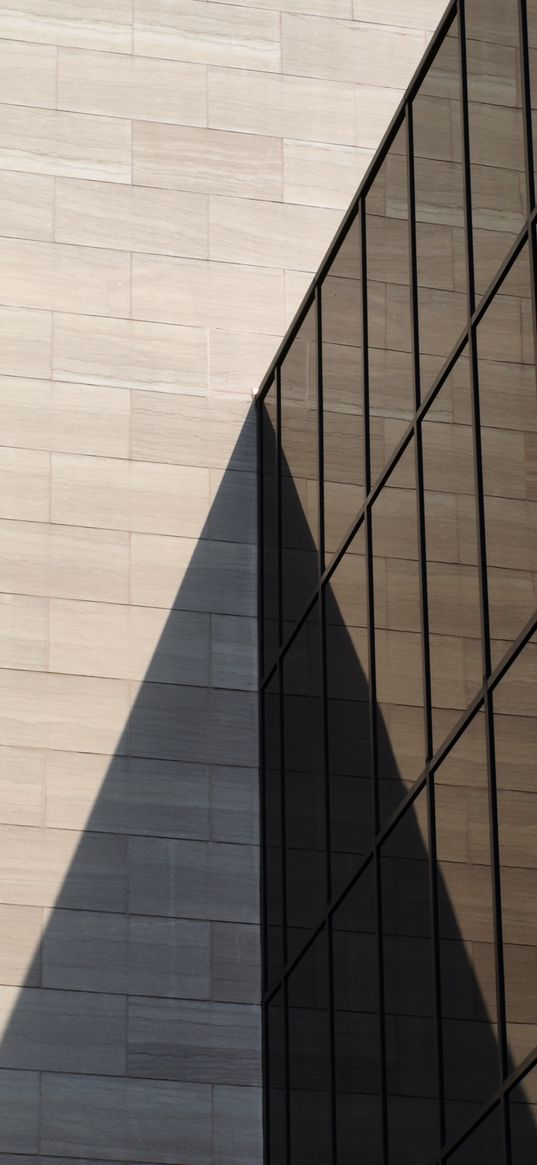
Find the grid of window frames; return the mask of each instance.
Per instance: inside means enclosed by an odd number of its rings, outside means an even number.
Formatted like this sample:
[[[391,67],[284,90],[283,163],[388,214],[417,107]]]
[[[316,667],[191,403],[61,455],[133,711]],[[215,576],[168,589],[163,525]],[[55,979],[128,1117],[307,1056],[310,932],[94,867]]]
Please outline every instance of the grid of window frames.
[[[527,1165],[537,1159],[537,615],[536,208],[534,166],[537,126],[537,0],[457,0],[451,6],[259,393],[262,811],[263,815],[265,1143],[267,1165]]]

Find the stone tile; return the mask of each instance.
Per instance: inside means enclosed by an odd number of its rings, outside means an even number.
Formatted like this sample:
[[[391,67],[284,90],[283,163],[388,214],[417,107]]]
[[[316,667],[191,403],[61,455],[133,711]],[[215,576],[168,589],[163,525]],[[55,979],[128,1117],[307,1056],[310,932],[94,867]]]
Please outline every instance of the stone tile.
[[[204,126],[207,122],[207,97],[206,66],[186,63],[186,57],[179,63],[169,60],[155,61],[140,55],[119,57],[105,52],[84,52],[76,49],[60,48],[58,52],[58,109],[162,122],[174,122]]]
[[[15,446],[55,451],[127,457],[129,452],[130,395],[122,389],[84,385],[57,384],[42,380],[25,379],[21,377],[1,377],[0,382],[0,425],[10,443]]]
[[[262,1090],[255,1087],[234,1087],[216,1085],[213,1092],[213,1127],[214,1165],[261,1165],[263,1158],[262,1123]]]
[[[4,236],[31,238],[38,240],[50,240],[53,236],[53,225],[54,183],[52,178],[47,176],[12,173],[5,171],[0,173],[0,210]]]
[[[209,472],[206,468],[176,466],[144,462],[129,462],[111,459],[52,454],[52,520],[60,523],[83,524],[129,530],[155,532],[179,536],[199,536],[206,520],[209,507]]]
[[[257,527],[256,502],[256,480],[253,474],[211,469],[210,474],[212,503],[205,529],[206,536],[210,538],[255,544]]]
[[[62,179],[56,181],[55,208],[55,236],[58,241],[101,247],[112,247],[131,251],[170,254],[200,258],[206,257],[208,252],[208,200],[203,194],[169,190],[159,190],[136,186]],[[138,133],[155,127],[137,123],[134,128],[135,142]],[[173,166],[175,159],[166,154],[168,164]],[[1,174],[0,176],[0,205],[3,201]]]
[[[212,766],[210,771],[211,783],[211,839],[215,841],[257,844],[259,840],[259,802],[258,771],[253,768],[236,768],[229,766]]]
[[[43,799],[44,753],[35,749],[21,748],[0,748],[0,819],[4,825],[41,825],[43,818]]]
[[[126,993],[128,988],[129,951],[128,942],[128,918],[124,915],[101,913],[91,910],[45,909],[43,913],[42,966],[42,984],[44,988],[80,992]]]
[[[40,1090],[40,1080],[38,1072],[0,1070],[0,1138],[4,1152],[38,1154]]]
[[[212,197],[210,201],[210,237],[209,254],[211,259],[249,264],[315,271],[339,224],[341,217],[340,212],[325,208],[305,207],[251,200]]]
[[[54,47],[8,40],[0,40],[0,102],[5,103],[53,108],[56,103],[56,85],[57,51]]]
[[[418,29],[434,31],[438,25],[447,7],[447,0],[414,0],[410,3],[401,4],[401,0],[353,0],[353,15],[356,20]]]
[[[283,13],[282,18],[282,71],[289,74],[352,81],[363,84],[373,84],[405,89],[425,50],[427,38],[424,32],[398,28],[384,28],[378,24],[354,23]]]
[[[194,999],[206,999],[210,994],[210,925],[206,921],[130,916],[129,921],[129,992],[136,995],[183,997]]]
[[[257,922],[259,917],[258,852],[257,847],[190,841],[173,841],[154,838],[132,838],[130,848],[130,909],[136,913],[149,914],[157,902],[160,915],[174,917],[188,917],[219,921]]]
[[[1,717],[6,745],[17,747],[21,743],[27,746],[109,753],[113,752],[127,720],[128,708],[128,681],[8,670],[4,669],[0,675],[4,704]],[[80,716],[80,708],[84,708],[84,718]]]
[[[49,518],[50,496],[50,457],[48,452],[5,447],[0,447],[0,473],[2,484],[0,507],[0,516],[5,518],[40,521],[46,522]]]
[[[185,1080],[214,1084],[259,1084],[261,1072],[261,1035],[260,1010],[256,1007],[206,1001],[164,1000],[130,997],[128,1011],[128,1075]]]
[[[56,0],[17,0],[16,7],[5,7],[0,14],[0,36],[55,45],[59,44],[130,53],[132,49],[132,0],[117,0],[112,11],[106,0],[63,0],[59,10]]]
[[[40,1149],[42,1153],[87,1156],[98,1155],[104,1158],[144,1162],[150,1160],[172,1165],[177,1156],[177,1145],[190,1165],[211,1165],[211,1088],[206,1085],[181,1084],[176,1082],[71,1076],[59,1073],[42,1076],[42,1120]]]
[[[125,868],[126,858],[126,839],[80,833],[64,830],[44,830],[13,826],[0,826],[2,845],[0,863],[0,892],[2,901],[7,904],[38,906],[52,906],[57,904],[66,908],[104,910],[124,912],[126,902]]]
[[[4,109],[0,134],[0,169],[130,183],[131,169],[131,123],[119,118],[94,117],[70,112],[9,106]]]
[[[245,6],[254,9],[262,9],[269,8],[277,11],[300,12],[343,18],[352,17],[352,0],[246,0]],[[214,0],[219,3],[227,3],[229,0]]]
[[[257,669],[257,620],[227,615],[214,614],[211,618],[211,683],[217,687],[252,691],[257,689],[258,674]]]
[[[46,824],[51,827],[83,830],[87,823],[92,830],[101,832],[143,834],[174,837],[209,838],[209,772],[205,766],[131,757],[93,755],[86,753],[47,752],[46,761]]]
[[[272,75],[237,68],[231,70],[209,67],[209,126],[244,133],[269,135],[278,138],[288,137],[309,141],[330,141],[336,144],[355,144],[355,122],[353,104],[354,89],[350,83],[325,81],[315,77]]]
[[[0,980],[2,984],[24,985],[28,987],[37,987],[41,984],[40,949],[42,910],[37,907],[1,904],[0,909],[0,925],[2,929],[2,945],[0,949]]]
[[[130,258],[115,251],[102,250],[92,247],[80,247],[55,243],[0,239],[0,277],[2,282],[4,302],[18,307],[57,311],[70,310],[88,315],[94,313],[99,315],[128,316],[130,312]]]
[[[347,146],[284,140],[283,147],[283,197],[285,202],[334,208],[346,210],[360,183],[374,154],[374,150]]]
[[[211,393],[223,397],[232,396],[250,401],[252,394],[256,392],[267,369],[280,343],[281,335],[272,336],[214,331],[209,334],[209,380]]]
[[[282,157],[281,142],[275,137],[252,133],[223,132],[221,128],[203,129],[154,123],[139,122],[133,126],[133,181],[147,186],[196,191],[206,195],[215,193],[255,198],[280,199],[282,187]]]
[[[0,1026],[3,1033],[0,1055],[2,1067],[52,1071],[64,1070],[80,1073],[122,1074],[125,1070],[125,1005],[121,998],[103,994],[0,986]]]
[[[145,255],[134,255],[132,274],[132,313],[135,318],[196,327],[207,326],[212,329],[277,334],[284,329],[283,309],[284,288],[282,271],[245,266],[231,262],[204,262]]]
[[[37,523],[6,521],[0,523],[2,538],[2,553],[0,557],[0,588],[5,591],[23,592],[30,590],[33,594],[46,596],[55,595],[99,601],[127,602],[129,590],[129,537],[127,533]]]
[[[360,147],[376,150],[389,124],[397,109],[404,94],[404,88],[395,88],[360,84],[355,87],[354,96],[355,122],[355,144]]]
[[[257,707],[254,693],[202,688],[145,683],[136,694],[129,725],[130,746],[135,755],[152,757],[157,755],[165,759],[177,759],[187,762],[224,764],[249,766],[257,763],[256,713]],[[116,684],[123,681],[99,681],[103,684]]]
[[[261,70],[280,71],[280,28],[277,14],[271,11],[250,12],[247,7],[220,3],[202,3],[198,0],[177,0],[172,11],[165,0],[137,0],[134,24],[134,52],[160,57]]]
[[[51,670],[68,674],[105,676],[139,680],[149,679],[156,682],[207,685],[209,681],[210,617],[200,613],[158,610],[151,608],[90,603],[53,599],[50,608],[50,646],[49,665]]]
[[[148,388],[154,390],[180,392],[196,395],[205,395],[207,390],[207,344],[205,328],[173,327],[169,325],[63,314],[55,316],[53,367],[53,379],[105,385],[109,384],[127,388]]]
[[[229,468],[254,471],[256,462],[256,448],[255,419],[251,404],[243,401],[220,401],[209,398],[200,399],[176,394],[146,392],[133,392],[132,403],[132,454],[136,459],[200,466]]]
[[[256,609],[256,546],[238,543],[163,537],[156,535],[132,534],[131,573],[132,601],[141,604],[211,612],[219,609],[222,613],[253,615]]]
[[[213,999],[241,1003],[259,1003],[261,987],[261,963],[260,940],[258,928],[254,926],[220,922],[212,922],[211,927],[211,995]]]
[[[0,307],[0,374],[9,374],[32,377],[49,377],[51,372],[52,346],[52,314],[47,311],[35,311],[14,307]]]
[[[0,596],[0,635],[2,666],[17,669],[46,670],[48,653],[48,601],[43,598],[36,598],[32,596],[7,594],[3,593]]]

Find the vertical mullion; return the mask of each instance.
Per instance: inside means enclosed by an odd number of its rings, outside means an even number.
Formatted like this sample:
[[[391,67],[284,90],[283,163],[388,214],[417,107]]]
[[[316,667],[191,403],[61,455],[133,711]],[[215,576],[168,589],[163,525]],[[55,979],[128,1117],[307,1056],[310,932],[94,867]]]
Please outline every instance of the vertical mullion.
[[[425,739],[426,743],[426,788],[428,831],[428,875],[430,906],[430,924],[433,961],[433,996],[439,1144],[443,1145],[445,1138],[444,1066],[443,1047],[440,943],[439,932],[435,792],[434,778],[429,768],[433,754],[432,697],[429,637],[429,620],[423,456],[423,435],[421,422],[415,416],[414,425],[414,437],[418,539],[418,553]],[[421,398],[418,276],[413,119],[413,105],[409,100],[406,111],[407,133],[407,157],[411,332],[415,411],[419,408]]]
[[[331,863],[331,829],[328,743],[327,665],[325,594],[321,584],[325,563],[324,543],[325,539],[324,506],[324,442],[322,299],[321,285],[317,284],[315,290],[317,398],[319,541],[318,564],[318,614],[320,645],[321,720],[322,760],[324,779],[325,850],[325,875],[326,903],[330,903],[332,888]],[[326,920],[328,966],[327,966],[329,1045],[329,1101],[332,1165],[336,1165],[337,1159],[334,1002],[332,933],[331,920]]]
[[[369,364],[366,201],[362,200],[360,207],[360,244],[362,301],[362,350],[364,490],[366,500],[364,516],[367,597],[369,692],[371,770],[373,825],[375,837],[380,831],[380,810],[377,717],[374,584],[373,557],[373,536],[371,514],[371,503],[367,501],[371,487]],[[385,1007],[383,921],[380,853],[379,846],[374,844],[374,870],[377,965],[378,977],[378,1011],[379,1065],[381,1116],[380,1142],[383,1165],[388,1165],[389,1157]]]
[[[265,534],[264,527],[264,471],[263,438],[265,407],[264,401],[257,411],[256,423],[258,482],[257,494],[258,582],[258,676],[264,675],[265,665],[264,557]],[[265,720],[264,709],[265,691],[259,690],[259,799],[261,848],[260,877],[261,937],[263,956],[261,962],[262,994],[267,991],[267,953],[268,949],[267,934],[266,863],[266,810],[265,803],[266,791],[265,768]],[[268,1007],[265,1003],[262,1007],[262,1105],[263,1153],[265,1165],[270,1165],[269,1066]]]
[[[471,163],[469,121],[469,101],[466,44],[465,0],[459,0],[461,66],[466,248],[468,279],[468,345],[469,349],[477,528],[478,534],[478,560],[482,639],[483,683],[487,756],[488,801],[493,907],[493,925],[497,1015],[499,1076],[502,1084],[508,1073],[505,1012],[505,991],[503,958],[500,869],[494,740],[492,714],[492,699],[487,682],[491,672],[491,657],[485,515],[479,387],[479,374],[476,327],[472,325],[471,316],[475,308],[475,295],[471,185]],[[509,1165],[510,1150],[507,1108],[508,1102],[502,1089],[501,1102],[505,1162]]]
[[[537,359],[537,257],[534,225],[530,220],[535,204],[535,184],[531,97],[531,82],[529,48],[529,33],[527,11],[527,0],[518,0],[522,106],[524,129],[524,139],[528,210],[528,241],[532,310],[532,319],[534,350],[534,359]]]

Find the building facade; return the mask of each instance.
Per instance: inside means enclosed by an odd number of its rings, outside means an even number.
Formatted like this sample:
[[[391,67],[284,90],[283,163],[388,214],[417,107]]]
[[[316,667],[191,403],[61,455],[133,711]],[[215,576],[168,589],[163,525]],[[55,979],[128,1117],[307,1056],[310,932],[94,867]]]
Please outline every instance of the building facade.
[[[536,267],[535,134],[537,127],[537,5],[531,0],[454,0],[267,376],[259,396],[263,935],[266,1161],[271,1165],[352,1165],[528,1165],[537,1158],[537,720]]]

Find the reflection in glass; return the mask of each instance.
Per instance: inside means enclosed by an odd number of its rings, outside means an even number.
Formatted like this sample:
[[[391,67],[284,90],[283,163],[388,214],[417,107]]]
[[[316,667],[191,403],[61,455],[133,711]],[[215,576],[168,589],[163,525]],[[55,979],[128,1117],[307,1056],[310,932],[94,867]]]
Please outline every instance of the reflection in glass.
[[[367,303],[368,307],[371,453],[371,480],[375,482],[413,416],[414,394],[411,350],[410,277],[406,140],[404,123],[374,180],[366,199],[367,266]]]
[[[311,928],[316,924],[326,899],[326,827],[321,685],[321,658],[318,603],[300,629],[284,657],[283,663],[284,723],[286,862],[287,877],[286,886],[288,955],[291,959],[302,946]]]
[[[376,671],[379,747],[379,779],[381,819],[386,821],[407,789],[422,772],[425,758],[423,715],[423,691],[418,541],[414,454],[414,446],[411,442],[372,507]]]
[[[274,659],[278,646],[278,552],[277,479],[277,413],[276,386],[272,384],[263,401],[261,425],[263,478],[262,483],[262,507],[263,532],[262,549],[263,593],[263,671],[268,671]]]
[[[440,745],[482,684],[482,653],[480,604],[471,391],[468,360],[464,352],[450,377],[439,392],[426,414],[422,425],[429,616],[429,641],[431,676],[434,749]]]
[[[362,307],[360,224],[357,217],[345,238],[322,285],[323,389],[323,426],[325,550],[327,563],[355,519],[363,502],[364,494],[363,449],[363,396]]]
[[[296,622],[313,593],[318,577],[318,551],[319,528],[317,358],[315,312],[312,306],[282,366],[281,375],[281,475],[282,507],[282,591],[284,634],[286,639],[291,625]]]
[[[268,1065],[266,1094],[267,1098],[268,1159],[271,1165],[279,1165],[286,1160],[287,1122],[286,1112],[287,1098],[284,995],[281,988],[271,1001],[267,1009],[266,1056]]]
[[[483,714],[478,714],[437,771],[435,778],[437,861],[437,883],[441,972],[441,992],[446,1128],[448,1141],[453,1140],[476,1116],[483,1103],[499,1084],[499,1061],[497,1035],[496,990],[490,844],[488,814],[487,752]]]
[[[537,1127],[537,1068],[533,1068],[523,1079],[520,1085],[511,1092],[509,1098],[509,1108],[511,1139],[511,1165],[527,1165],[535,1159],[535,1150]]]
[[[337,893],[355,870],[360,856],[365,853],[371,841],[373,830],[372,809],[369,682],[368,667],[367,593],[364,531],[361,527],[333,574],[325,591],[326,613],[326,673],[328,716],[328,746],[331,845],[333,893]]]
[[[503,1128],[500,1110],[498,1105],[492,1111],[463,1142],[455,1152],[448,1157],[448,1165],[504,1165],[505,1160],[503,1138]]]
[[[391,1165],[427,1165],[438,1146],[435,1039],[433,1013],[433,965],[430,926],[430,905],[426,793],[422,792],[406,812],[382,848],[382,903],[384,927],[386,1046],[388,1081],[388,1112],[389,1158]]]
[[[497,663],[534,612],[536,599],[534,577],[537,570],[537,492],[534,467],[537,448],[537,400],[529,265],[526,245],[477,328],[488,572],[493,663]]]
[[[332,935],[335,1048],[335,1070],[338,1165],[353,1165],[361,1158],[370,1165],[381,1165],[381,1136],[379,1010],[375,888],[372,862],[363,872],[334,915]]]
[[[328,948],[326,931],[324,929],[293,970],[289,979],[288,994],[290,1118],[291,1159],[294,1165],[326,1165],[331,1159],[330,1063],[328,997]]]
[[[460,89],[460,56],[457,20],[450,36],[442,43],[413,103],[415,193],[416,203],[416,234],[420,344],[420,365],[422,398],[426,393],[434,378],[465,328],[467,314],[464,224],[464,183],[461,157],[462,143]]]
[[[263,694],[262,713],[263,718],[264,812],[265,843],[264,848],[265,908],[265,981],[270,986],[285,961],[284,908],[284,858],[282,807],[282,779],[280,753],[280,723],[278,677],[277,672]]]
[[[508,1051],[511,1069],[521,1063],[537,1044],[537,922],[535,906],[537,899],[537,703],[535,696],[537,677],[537,640],[535,637],[523,650],[494,691],[494,709],[499,839],[500,849]]]

